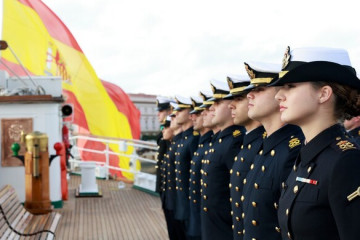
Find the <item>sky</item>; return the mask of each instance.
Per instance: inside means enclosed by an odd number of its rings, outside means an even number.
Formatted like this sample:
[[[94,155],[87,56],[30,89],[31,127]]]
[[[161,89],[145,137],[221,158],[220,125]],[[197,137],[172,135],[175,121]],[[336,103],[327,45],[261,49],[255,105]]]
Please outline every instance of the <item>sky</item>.
[[[219,1],[187,0],[180,1],[166,0],[46,0],[42,1],[59,16],[72,33],[95,70],[99,78],[116,84],[128,93],[140,93],[169,96],[196,96],[201,91],[210,91],[210,79],[225,80],[227,75],[246,74],[243,63],[247,61],[256,61],[280,63],[287,45],[291,48],[317,46],[343,48],[348,50],[352,64],[360,72],[360,11],[355,1],[309,0],[296,1],[288,0],[247,0],[223,0]]]

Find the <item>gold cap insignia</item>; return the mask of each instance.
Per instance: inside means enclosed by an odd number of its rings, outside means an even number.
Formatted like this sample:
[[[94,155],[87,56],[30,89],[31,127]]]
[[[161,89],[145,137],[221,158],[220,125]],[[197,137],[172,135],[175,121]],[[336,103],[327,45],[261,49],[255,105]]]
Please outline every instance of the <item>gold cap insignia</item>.
[[[160,101],[156,100],[156,106],[159,106],[159,102]]]
[[[252,79],[256,78],[256,76],[254,72],[247,63],[243,63],[245,64],[245,68],[250,78]]]
[[[265,139],[267,136],[267,132],[266,131],[262,134],[262,138]]]
[[[229,78],[227,78],[227,81],[230,89],[233,89],[234,88],[233,83],[233,81]]]
[[[350,142],[346,140],[341,140],[343,141],[339,141],[337,144],[339,148],[343,151],[345,151],[351,149],[356,149],[356,148],[353,143]]]
[[[194,109],[196,107],[196,103],[195,100],[191,99],[192,105]]]
[[[236,137],[241,135],[241,131],[240,130],[236,130],[233,132],[233,136]]]
[[[301,141],[297,138],[292,138],[289,142],[289,147],[292,148],[293,148],[301,144]]]
[[[211,88],[213,93],[217,92],[216,91],[216,88],[211,84]]]
[[[193,136],[198,136],[199,134],[199,132],[197,131],[193,131]]]
[[[290,52],[290,48],[289,45],[286,49],[285,54],[284,52],[284,56],[282,62],[282,69],[285,69],[286,67],[289,63],[291,57]]]
[[[201,92],[199,93],[200,97],[204,100],[202,101],[206,101],[206,97],[205,94],[204,94]]]

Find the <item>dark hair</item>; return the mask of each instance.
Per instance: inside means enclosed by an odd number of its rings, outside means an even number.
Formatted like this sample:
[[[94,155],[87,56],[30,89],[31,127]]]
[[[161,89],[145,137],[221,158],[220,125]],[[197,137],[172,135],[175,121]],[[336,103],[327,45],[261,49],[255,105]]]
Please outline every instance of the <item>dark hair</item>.
[[[346,85],[342,85],[338,83],[330,82],[311,82],[315,88],[320,88],[324,86],[330,86],[332,89],[335,96],[335,115],[336,119],[338,119],[342,121],[346,119],[350,119],[353,117],[360,115],[360,95],[359,90]]]

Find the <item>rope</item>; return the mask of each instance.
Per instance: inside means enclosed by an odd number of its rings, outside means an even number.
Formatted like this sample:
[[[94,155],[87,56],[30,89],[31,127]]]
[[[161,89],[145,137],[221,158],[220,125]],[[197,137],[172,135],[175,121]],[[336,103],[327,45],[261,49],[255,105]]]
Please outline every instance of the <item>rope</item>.
[[[51,233],[54,237],[55,240],[55,233],[49,230],[42,230],[37,232],[26,234],[28,233],[21,233],[12,227],[6,216],[5,212],[4,212],[2,207],[1,206],[0,204],[0,210],[2,214],[4,217],[5,221],[11,230],[17,234],[21,236],[32,236],[43,233],[48,232],[46,233]]]

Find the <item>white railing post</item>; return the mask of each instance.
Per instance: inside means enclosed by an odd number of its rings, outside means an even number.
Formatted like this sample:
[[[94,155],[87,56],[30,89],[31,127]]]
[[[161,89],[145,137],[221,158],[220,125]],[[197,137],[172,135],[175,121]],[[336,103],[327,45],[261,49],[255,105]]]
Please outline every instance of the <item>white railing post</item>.
[[[109,178],[109,143],[106,143],[105,155],[106,159],[106,180],[110,179]]]

